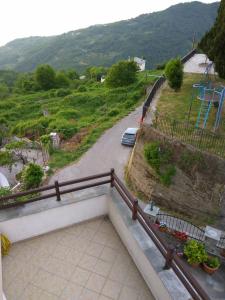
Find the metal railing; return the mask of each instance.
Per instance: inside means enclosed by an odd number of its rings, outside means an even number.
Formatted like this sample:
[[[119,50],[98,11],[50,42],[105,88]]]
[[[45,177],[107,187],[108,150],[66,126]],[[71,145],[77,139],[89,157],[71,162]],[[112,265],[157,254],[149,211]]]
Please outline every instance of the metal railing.
[[[223,157],[225,157],[225,135],[220,134],[212,132],[206,129],[200,128],[196,128],[193,124],[186,122],[171,119],[165,116],[156,113],[156,115],[153,123],[153,127],[159,130],[163,133],[172,138],[174,138],[183,142],[194,146],[198,149]]]
[[[157,220],[160,222],[162,222],[170,229],[182,232],[184,232],[190,237],[199,241],[204,241],[205,237],[204,238],[205,232],[205,230],[195,225],[190,222],[188,222],[175,216],[163,213],[159,213],[158,215],[157,213]]]
[[[176,274],[188,291],[194,300],[210,300],[210,298],[195,278],[188,269],[184,262],[182,260],[176,253],[174,249],[169,248],[165,241],[160,236],[153,224],[151,224],[148,217],[139,205],[137,200],[129,191],[115,173],[113,168],[110,172],[102,173],[100,174],[73,180],[62,182],[55,181],[55,184],[40,188],[3,197],[0,198],[0,209],[6,209],[12,207],[19,206],[33,202],[55,197],[57,201],[61,201],[61,195],[85,189],[110,183],[111,187],[115,188],[121,196],[123,200],[131,211],[133,220],[137,220],[152,240],[165,259],[165,269],[172,268]],[[20,201],[22,196],[28,196],[45,191],[49,191],[54,190],[53,192],[29,199],[26,203]],[[69,188],[62,190],[62,187],[70,186],[75,184],[104,178],[105,177],[109,178],[102,180]]]
[[[197,49],[196,48],[192,50],[181,59],[181,62],[184,64],[185,63],[197,53]]]
[[[142,226],[148,235],[152,240],[165,259],[165,269],[172,268],[192,297],[193,300],[210,300],[209,296],[188,269],[187,267],[180,257],[176,254],[175,249],[169,248],[165,241],[161,238],[157,230],[152,223],[150,223],[149,219],[142,209],[139,205],[137,200],[133,196],[127,189],[120,179],[119,179],[113,171],[112,180],[113,180],[111,185],[115,187],[131,211],[133,220],[137,220]]]
[[[152,101],[154,97],[158,90],[159,90],[166,80],[166,79],[164,75],[162,75],[154,84],[145,102],[144,103],[142,113],[142,120],[144,119]],[[197,49],[193,49],[186,55],[181,59],[182,64],[186,63],[189,59],[197,53]]]

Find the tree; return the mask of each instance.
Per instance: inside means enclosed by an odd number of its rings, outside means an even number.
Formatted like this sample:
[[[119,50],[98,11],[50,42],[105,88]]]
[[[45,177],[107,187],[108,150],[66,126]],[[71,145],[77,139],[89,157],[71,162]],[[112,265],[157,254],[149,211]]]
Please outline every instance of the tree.
[[[121,61],[116,64],[115,64],[109,69],[108,74],[105,81],[107,86],[112,87],[118,87],[125,86],[129,85],[133,83],[137,80],[137,75],[138,67],[136,63],[132,61]]]
[[[56,86],[58,88],[64,88],[69,86],[70,84],[70,82],[68,78],[63,71],[58,71],[60,72],[57,72],[55,80]]]
[[[221,0],[217,18],[214,25],[209,32],[206,33],[199,44],[199,46],[215,64],[216,71],[217,71],[220,77],[225,79],[225,0]]]
[[[85,74],[88,79],[95,79],[96,81],[100,81],[103,74],[104,76],[107,72],[105,68],[100,66],[101,67],[92,66],[94,67],[90,67],[86,69]]]
[[[27,190],[39,187],[40,183],[41,184],[44,173],[41,167],[41,166],[31,163],[30,164],[26,166],[23,170],[21,178],[22,180],[22,185],[25,190]]]
[[[36,79],[33,74],[27,73],[25,74],[20,74],[17,79],[15,85],[15,87],[16,91],[20,92],[24,92],[37,91],[39,88],[38,84],[36,80]]]
[[[48,90],[55,87],[56,81],[56,77],[55,70],[49,65],[39,65],[36,70],[35,73],[36,80],[42,90]]]
[[[69,69],[68,71],[67,69],[66,76],[71,80],[79,79],[79,75],[75,70],[71,69]]]
[[[181,88],[183,81],[183,66],[181,60],[178,58],[174,59],[172,59],[166,64],[165,73],[167,79],[170,87],[176,91],[177,91]]]

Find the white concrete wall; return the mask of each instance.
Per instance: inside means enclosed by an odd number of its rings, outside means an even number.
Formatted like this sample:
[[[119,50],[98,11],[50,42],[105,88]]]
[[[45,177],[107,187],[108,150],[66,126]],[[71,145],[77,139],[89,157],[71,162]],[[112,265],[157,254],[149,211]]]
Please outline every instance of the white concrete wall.
[[[170,300],[172,299],[167,290],[160,279],[158,275],[145,255],[143,251],[125,224],[122,218],[119,213],[117,208],[113,201],[109,201],[109,217],[121,239],[123,242],[136,265],[146,282],[148,286],[156,300]]]
[[[33,237],[58,229],[77,223],[90,219],[104,215],[108,214],[108,202],[107,195],[103,195],[98,197],[80,201],[69,205],[62,206],[26,216],[11,219],[0,223],[0,232],[4,233],[9,239],[12,243]]]

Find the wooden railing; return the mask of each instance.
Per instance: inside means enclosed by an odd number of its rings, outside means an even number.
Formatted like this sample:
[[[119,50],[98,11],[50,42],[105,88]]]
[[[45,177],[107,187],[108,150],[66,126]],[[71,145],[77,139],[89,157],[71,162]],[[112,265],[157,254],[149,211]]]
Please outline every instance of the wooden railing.
[[[55,184],[7,196],[0,198],[0,210],[12,207],[19,206],[33,202],[55,197],[57,201],[61,201],[61,195],[77,191],[110,183],[110,185],[116,189],[132,213],[132,219],[138,221],[143,228],[154,243],[165,259],[165,264],[164,269],[172,268],[178,277],[189,292],[194,300],[210,300],[210,298],[190,272],[183,261],[176,253],[175,249],[170,248],[160,236],[153,224],[149,220],[145,213],[139,205],[137,200],[129,191],[123,183],[114,172],[114,168],[109,172],[103,173],[96,175],[68,181],[62,182],[55,181]],[[51,190],[55,190],[53,192],[35,197],[32,198],[25,202],[21,202],[21,197],[35,194]],[[90,183],[64,189],[61,188],[64,187],[71,186],[83,182],[91,181],[104,178],[104,180],[100,180]],[[109,177],[106,180],[105,177]]]

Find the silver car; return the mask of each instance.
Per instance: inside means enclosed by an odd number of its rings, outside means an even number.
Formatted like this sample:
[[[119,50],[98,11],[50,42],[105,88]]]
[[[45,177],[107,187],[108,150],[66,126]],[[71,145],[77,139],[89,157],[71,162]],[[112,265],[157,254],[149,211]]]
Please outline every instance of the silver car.
[[[122,137],[121,144],[124,145],[130,146],[134,146],[136,140],[136,136],[138,129],[139,128],[127,128],[123,134]]]

